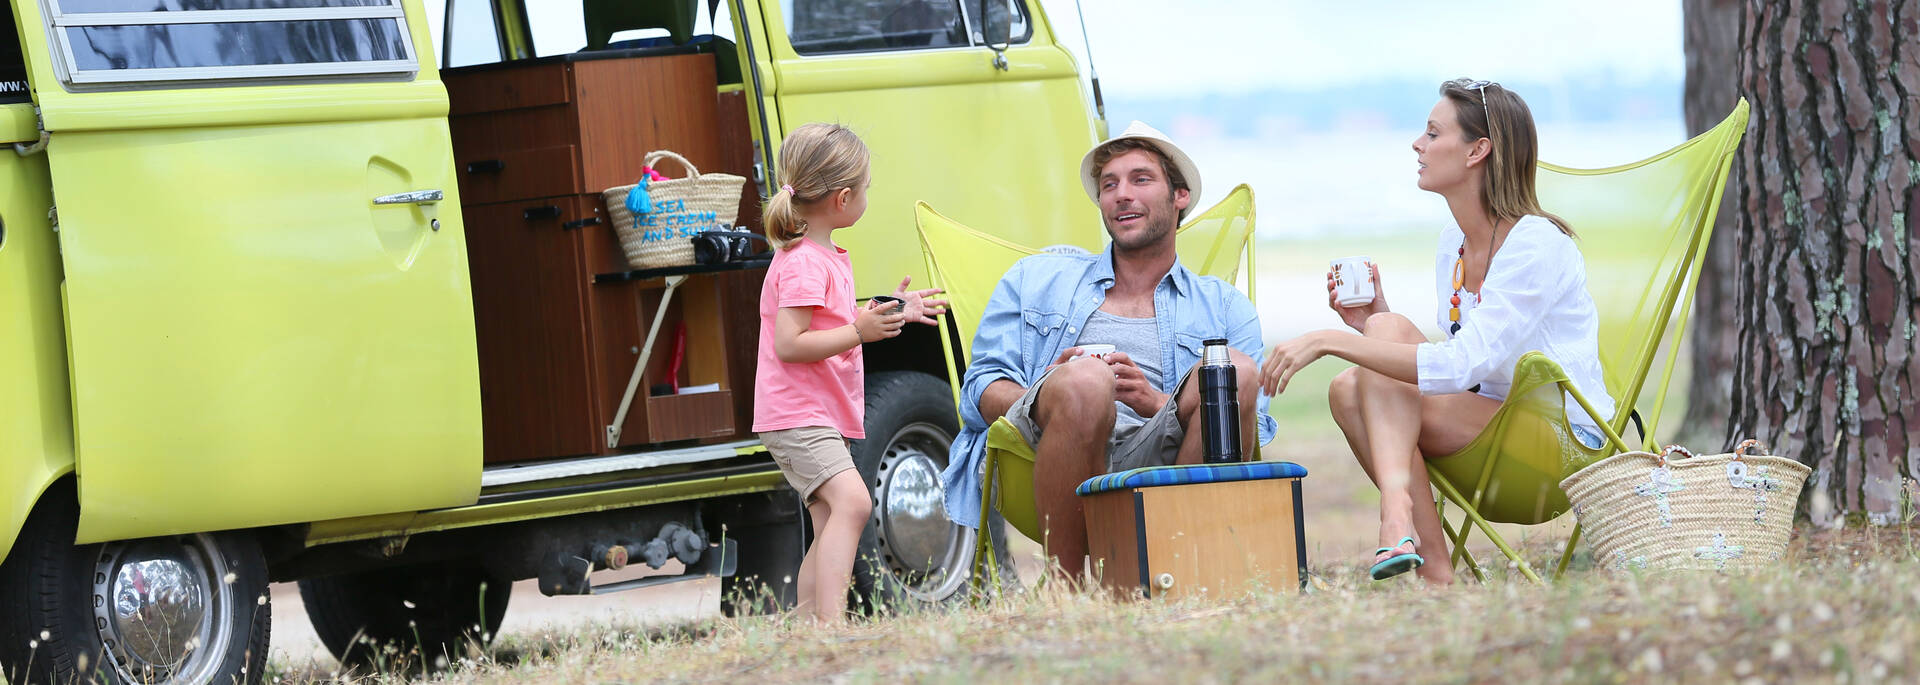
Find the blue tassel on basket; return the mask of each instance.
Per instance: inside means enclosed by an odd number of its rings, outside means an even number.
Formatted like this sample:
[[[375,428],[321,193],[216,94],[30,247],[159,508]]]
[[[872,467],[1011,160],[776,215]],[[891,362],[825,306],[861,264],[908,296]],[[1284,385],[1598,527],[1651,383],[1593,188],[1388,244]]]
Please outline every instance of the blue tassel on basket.
[[[654,209],[647,190],[649,183],[649,178],[642,176],[639,181],[626,197],[626,206],[630,212],[636,215],[651,213]]]

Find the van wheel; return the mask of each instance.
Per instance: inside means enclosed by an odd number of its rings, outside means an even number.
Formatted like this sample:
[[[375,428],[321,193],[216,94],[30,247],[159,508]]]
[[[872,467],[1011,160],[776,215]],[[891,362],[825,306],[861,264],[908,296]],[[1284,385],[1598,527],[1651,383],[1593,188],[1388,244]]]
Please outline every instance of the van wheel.
[[[251,534],[228,532],[170,536],[73,546],[78,509],[70,489],[50,492],[27,522],[0,573],[0,637],[0,670],[15,682],[62,682],[157,683],[259,682],[266,663],[270,614],[265,562]]]
[[[481,648],[489,644],[502,622],[512,590],[511,583],[493,578],[477,565],[437,564],[391,568],[301,580],[298,584],[310,620],[320,640],[343,665],[370,673],[422,672],[439,669],[465,656],[468,644]]]
[[[967,596],[976,530],[952,524],[945,515],[942,471],[947,467],[949,448],[959,428],[949,384],[931,375],[909,371],[871,373],[866,380],[866,439],[852,441],[851,450],[858,470],[869,485],[873,500],[873,514],[862,536],[854,571],[855,596],[869,612],[948,602]],[[992,545],[1001,569],[1013,568],[1003,537]],[[990,531],[1002,525],[997,512],[987,524]]]

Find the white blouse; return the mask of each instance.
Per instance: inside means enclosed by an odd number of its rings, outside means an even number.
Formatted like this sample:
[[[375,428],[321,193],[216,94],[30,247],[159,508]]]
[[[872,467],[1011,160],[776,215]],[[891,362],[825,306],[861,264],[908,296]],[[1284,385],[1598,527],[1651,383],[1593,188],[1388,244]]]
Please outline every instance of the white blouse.
[[[1598,352],[1598,313],[1586,286],[1584,260],[1573,240],[1542,216],[1527,215],[1517,222],[1493,259],[1479,294],[1461,290],[1461,329],[1444,342],[1420,344],[1417,350],[1418,387],[1424,395],[1459,393],[1478,385],[1480,395],[1502,401],[1510,389],[1515,363],[1527,352],[1540,351],[1564,368],[1575,385],[1605,420],[1613,415],[1613,401],[1607,392]],[[1449,316],[1454,264],[1465,238],[1458,226],[1448,228],[1441,236],[1436,257],[1437,318],[1443,333],[1453,328]],[[1566,400],[1567,415],[1572,422],[1593,428],[1597,423],[1570,398]]]

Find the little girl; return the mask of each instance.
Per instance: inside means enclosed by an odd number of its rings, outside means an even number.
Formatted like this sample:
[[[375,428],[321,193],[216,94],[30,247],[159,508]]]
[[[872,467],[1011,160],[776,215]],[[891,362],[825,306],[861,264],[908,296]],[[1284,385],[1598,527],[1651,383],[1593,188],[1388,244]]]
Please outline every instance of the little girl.
[[[803,559],[798,580],[798,611],[826,623],[837,623],[843,614],[858,544],[872,507],[868,487],[856,469],[845,440],[864,438],[864,379],[861,344],[897,336],[906,320],[934,325],[946,302],[923,299],[941,291],[934,289],[907,292],[908,279],[892,295],[900,301],[857,308],[850,256],[830,239],[832,231],[853,225],[864,213],[869,175],[869,151],[852,131],[836,124],[812,123],[794,130],[781,144],[779,176],[786,181],[765,206],[763,225],[768,239],[777,249],[762,286],[753,428],[808,508],[816,538]]]

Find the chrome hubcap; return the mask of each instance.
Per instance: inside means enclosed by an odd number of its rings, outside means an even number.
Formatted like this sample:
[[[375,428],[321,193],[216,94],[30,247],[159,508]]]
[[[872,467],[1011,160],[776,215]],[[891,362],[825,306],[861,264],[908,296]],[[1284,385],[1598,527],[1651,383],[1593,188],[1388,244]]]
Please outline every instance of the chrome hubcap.
[[[927,601],[939,601],[951,595],[964,584],[973,541],[972,530],[952,524],[944,515],[943,500],[944,494],[940,474],[946,463],[950,439],[933,424],[916,423],[905,426],[892,436],[881,461],[875,488],[881,558],[909,595]]]
[[[208,681],[219,664],[233,627],[222,618],[231,614],[234,600],[225,562],[208,535],[193,535],[103,544],[93,578],[94,622],[110,665],[123,680],[131,682],[168,682],[195,683]]]

